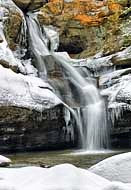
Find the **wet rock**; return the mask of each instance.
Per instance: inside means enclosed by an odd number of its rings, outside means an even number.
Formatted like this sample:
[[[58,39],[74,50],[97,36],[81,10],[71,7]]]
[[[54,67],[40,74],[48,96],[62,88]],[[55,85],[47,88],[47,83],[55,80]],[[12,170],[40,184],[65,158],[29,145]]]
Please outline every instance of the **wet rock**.
[[[70,140],[71,141],[66,141],[65,135],[62,129],[63,127],[64,120],[63,115],[63,109],[61,106],[57,106],[54,108],[47,110],[46,110],[41,113],[34,110],[27,109],[20,107],[12,107],[8,105],[9,106],[3,107],[5,106],[0,106],[0,134],[1,132],[0,141],[0,151],[2,152],[23,151],[27,151],[34,150],[32,151],[46,150],[61,149],[65,148],[72,147],[74,146],[74,142]]]
[[[45,168],[51,168],[53,166],[49,165],[47,165],[42,163],[41,162],[40,167]]]
[[[3,39],[0,35],[0,43],[4,42],[3,41]]]

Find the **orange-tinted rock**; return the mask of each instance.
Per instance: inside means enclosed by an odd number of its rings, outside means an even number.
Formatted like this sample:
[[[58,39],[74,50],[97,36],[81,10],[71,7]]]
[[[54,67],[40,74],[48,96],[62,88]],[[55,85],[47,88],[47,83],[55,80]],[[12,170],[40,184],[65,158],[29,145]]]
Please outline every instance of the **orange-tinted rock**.
[[[17,45],[18,41],[17,42],[19,34],[22,22],[22,17],[18,11],[14,9],[11,10],[9,10],[8,15],[5,21],[4,26],[4,30],[6,38],[6,39],[8,42],[9,47],[13,50],[15,50]]]
[[[50,24],[56,27],[58,27],[60,36],[60,44],[59,51],[66,51],[71,54],[76,54],[82,53],[80,57],[85,57],[96,54],[97,52],[102,51],[106,53],[112,53],[120,50],[124,43],[123,36],[121,30],[121,22],[120,16],[127,5],[129,6],[128,0],[105,0],[101,1],[91,0],[74,0],[70,1],[64,0],[49,0],[49,2],[42,7],[38,16],[39,20],[41,24],[50,25]],[[119,37],[117,36],[122,35]]]
[[[96,26],[100,24],[104,19],[105,18],[100,18],[97,16],[88,16],[85,14],[81,14],[77,15],[73,18],[81,22],[81,24],[85,25],[89,25]]]

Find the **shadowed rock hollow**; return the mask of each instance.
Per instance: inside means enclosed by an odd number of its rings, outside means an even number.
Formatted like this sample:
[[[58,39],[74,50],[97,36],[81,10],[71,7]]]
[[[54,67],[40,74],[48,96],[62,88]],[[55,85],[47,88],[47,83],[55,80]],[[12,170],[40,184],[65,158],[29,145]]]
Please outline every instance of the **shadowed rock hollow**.
[[[32,10],[36,9],[40,7],[48,1],[46,0],[23,0],[25,1],[21,0],[13,0],[16,4],[17,6],[21,8],[21,9],[25,11]]]

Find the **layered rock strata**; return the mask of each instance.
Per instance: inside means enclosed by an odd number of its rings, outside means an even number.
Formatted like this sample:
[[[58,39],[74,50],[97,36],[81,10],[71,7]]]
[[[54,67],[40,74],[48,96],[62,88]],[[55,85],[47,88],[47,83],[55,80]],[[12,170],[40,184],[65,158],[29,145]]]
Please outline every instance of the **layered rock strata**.
[[[51,0],[42,7],[38,16],[41,24],[50,25],[54,25],[52,26],[58,27],[60,36],[60,42],[59,51],[67,51],[70,55],[75,54],[75,57],[79,57],[84,58],[91,56],[101,51],[105,54],[110,54],[118,51],[130,45],[130,35],[131,37],[130,28],[130,2],[126,0],[121,1],[113,0],[102,1],[78,0],[67,1],[59,0]]]

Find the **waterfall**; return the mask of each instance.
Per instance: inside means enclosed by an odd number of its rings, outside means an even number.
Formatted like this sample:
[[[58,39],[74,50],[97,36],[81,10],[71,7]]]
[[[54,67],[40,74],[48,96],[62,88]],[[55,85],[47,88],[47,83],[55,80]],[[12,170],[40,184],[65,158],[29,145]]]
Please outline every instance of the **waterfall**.
[[[79,118],[81,117],[79,124],[80,131],[82,144],[82,148],[86,150],[98,150],[105,147],[107,148],[108,146],[108,132],[106,120],[106,112],[104,102],[101,98],[97,89],[91,81],[86,81],[75,68],[71,66],[71,62],[69,57],[64,55],[63,53],[55,52],[52,55],[56,61],[60,64],[70,73],[71,79],[70,79],[75,85],[79,90],[79,94],[81,103],[82,104],[81,113],[78,117]]]
[[[27,22],[30,41],[30,46],[37,60],[38,65],[39,75],[43,80],[47,80],[47,72],[46,68],[47,64],[51,64],[53,62],[56,64],[60,65],[63,69],[63,71],[69,74],[71,83],[73,83],[77,90],[80,101],[80,108],[75,108],[77,116],[75,117],[77,120],[77,124],[79,128],[80,133],[81,143],[82,149],[87,150],[99,150],[103,148],[107,148],[108,146],[108,133],[106,119],[106,111],[105,107],[104,102],[100,96],[98,91],[94,84],[90,81],[88,81],[71,65],[75,62],[79,62],[82,60],[74,60],[69,57],[67,53],[63,52],[60,52],[50,51],[48,47],[49,43],[54,42],[53,40],[49,42],[45,31],[43,32],[37,20],[37,15],[34,14],[36,13],[28,13],[28,15],[26,18]],[[50,46],[54,48],[54,45]]]

